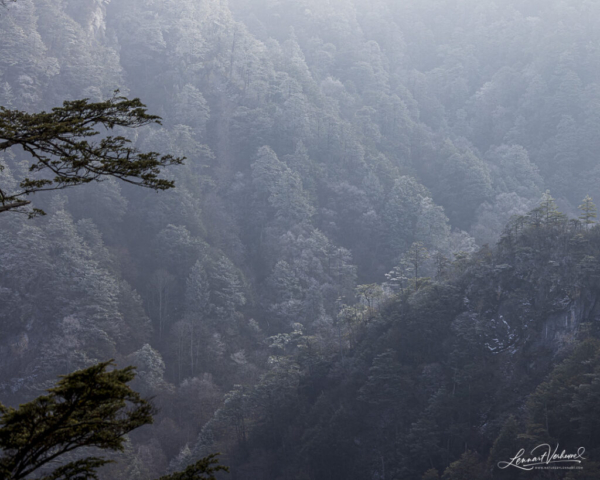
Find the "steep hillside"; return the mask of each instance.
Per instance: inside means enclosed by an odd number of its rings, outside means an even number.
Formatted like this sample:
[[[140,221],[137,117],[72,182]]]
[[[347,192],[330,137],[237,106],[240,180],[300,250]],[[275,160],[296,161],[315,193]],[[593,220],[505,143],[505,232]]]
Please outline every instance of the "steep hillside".
[[[242,422],[247,429],[230,450],[235,478],[254,478],[251,472],[268,472],[268,478],[350,479],[354,478],[449,479],[522,478],[596,478],[599,470],[600,438],[597,433],[600,372],[600,262],[600,227],[589,228],[577,220],[567,220],[546,196],[546,202],[526,216],[512,220],[495,249],[483,248],[470,259],[462,258],[438,271],[435,278],[414,279],[401,293],[386,300],[372,311],[366,301],[339,319],[337,336],[324,346],[320,338],[297,331],[291,335],[272,337],[271,371],[252,389],[238,387],[203,431],[191,458],[220,444],[224,432]],[[517,469],[499,470],[498,463],[512,459],[522,447],[527,451],[544,442],[570,452],[585,448],[584,470],[571,472],[541,471],[521,477]]]
[[[463,460],[477,465],[503,456],[491,448],[504,428],[533,442],[545,435],[595,450],[594,369],[598,230],[591,214],[579,223],[556,214],[548,189],[568,217],[580,216],[577,206],[586,195],[599,196],[598,135],[600,124],[599,2],[462,0],[17,0],[0,9],[0,106],[33,112],[47,110],[73,98],[108,99],[116,89],[131,98],[140,97],[163,125],[119,132],[141,150],[187,157],[185,165],[166,169],[164,177],[175,182],[176,189],[158,193],[111,181],[31,197],[49,215],[34,220],[0,213],[0,400],[13,405],[40,394],[57,376],[106,359],[138,366],[137,389],[154,398],[161,410],[155,425],[135,435],[120,465],[106,478],[144,480],[208,452],[224,450],[237,478],[419,478],[430,467],[441,473],[467,449],[478,453]],[[9,193],[28,174],[29,154],[14,147],[0,153],[0,184]],[[561,398],[545,398],[545,382],[567,382]],[[555,428],[536,402],[554,403],[557,422],[574,421]],[[583,357],[586,368],[572,366]]]

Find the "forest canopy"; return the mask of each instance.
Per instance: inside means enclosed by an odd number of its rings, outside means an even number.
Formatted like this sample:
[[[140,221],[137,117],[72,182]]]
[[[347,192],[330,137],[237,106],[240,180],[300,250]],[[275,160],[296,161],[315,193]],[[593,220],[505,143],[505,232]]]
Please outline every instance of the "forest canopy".
[[[38,188],[60,188],[32,198],[47,215],[30,222],[24,215],[0,215],[0,399],[5,406],[31,403],[55,384],[56,378],[115,358],[117,365],[138,367],[130,387],[159,408],[153,424],[130,432],[123,450],[98,472],[101,479],[140,480],[178,473],[218,450],[234,479],[405,479],[514,478],[497,464],[542,442],[587,451],[582,471],[535,472],[538,478],[597,478],[600,445],[597,433],[599,232],[595,202],[599,199],[600,3],[557,0],[303,0],[21,0],[5,3],[0,13],[0,131],[0,181],[5,207],[32,199],[19,194]]]

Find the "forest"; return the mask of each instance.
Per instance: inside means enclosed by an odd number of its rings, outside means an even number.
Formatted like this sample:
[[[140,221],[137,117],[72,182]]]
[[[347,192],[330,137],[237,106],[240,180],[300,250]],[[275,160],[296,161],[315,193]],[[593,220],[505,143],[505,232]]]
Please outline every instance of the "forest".
[[[217,478],[236,480],[591,480],[600,478],[600,239],[594,199],[600,202],[600,0],[36,0],[0,2],[0,410],[33,401],[56,384],[57,378],[112,360],[119,368],[136,367],[131,387],[155,406],[154,422],[127,433],[122,447],[98,473],[98,480],[149,480],[177,473],[217,452],[229,472],[216,472]],[[109,176],[47,177],[33,162],[68,157],[75,169],[83,168],[78,150],[95,159],[114,147],[121,156],[103,164]],[[121,121],[105,121],[97,148],[71,141],[64,131],[87,128],[80,114],[89,105],[115,106]],[[507,465],[523,448],[526,458],[539,444],[582,455],[581,463],[552,463],[530,470]],[[42,144],[46,158],[11,138],[34,126],[36,135],[63,134],[60,149]],[[32,117],[58,109],[32,127]],[[73,111],[80,124],[65,120],[64,111]],[[139,183],[124,181],[128,175],[139,175]]]

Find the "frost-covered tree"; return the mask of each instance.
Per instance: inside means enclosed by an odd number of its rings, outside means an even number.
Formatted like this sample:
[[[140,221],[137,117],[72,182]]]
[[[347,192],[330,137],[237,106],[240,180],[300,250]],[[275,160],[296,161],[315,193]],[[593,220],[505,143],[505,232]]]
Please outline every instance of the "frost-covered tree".
[[[595,223],[595,219],[597,216],[597,209],[592,199],[589,195],[584,198],[582,204],[578,207],[582,212],[579,217],[586,226],[591,225]]]

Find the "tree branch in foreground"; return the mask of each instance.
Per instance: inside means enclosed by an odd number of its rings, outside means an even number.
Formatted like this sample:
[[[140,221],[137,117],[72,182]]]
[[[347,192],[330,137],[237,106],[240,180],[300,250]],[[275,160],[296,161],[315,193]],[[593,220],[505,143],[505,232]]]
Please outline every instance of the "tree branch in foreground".
[[[97,141],[90,139],[100,134],[99,127],[110,131],[117,127],[137,128],[151,124],[160,124],[160,117],[148,114],[145,105],[137,98],[132,100],[119,96],[117,91],[111,99],[102,102],[90,103],[88,99],[64,102],[62,107],[53,108],[51,112],[29,113],[0,107],[0,152],[18,144],[35,159],[29,170],[33,174],[43,174],[21,180],[18,191],[9,193],[0,188],[0,212],[18,209],[29,204],[23,197],[37,192],[57,190],[114,177],[132,184],[156,190],[165,190],[174,187],[174,182],[159,178],[162,167],[183,164],[184,158],[150,152],[141,152],[131,146],[131,140],[121,136],[108,136]]]

